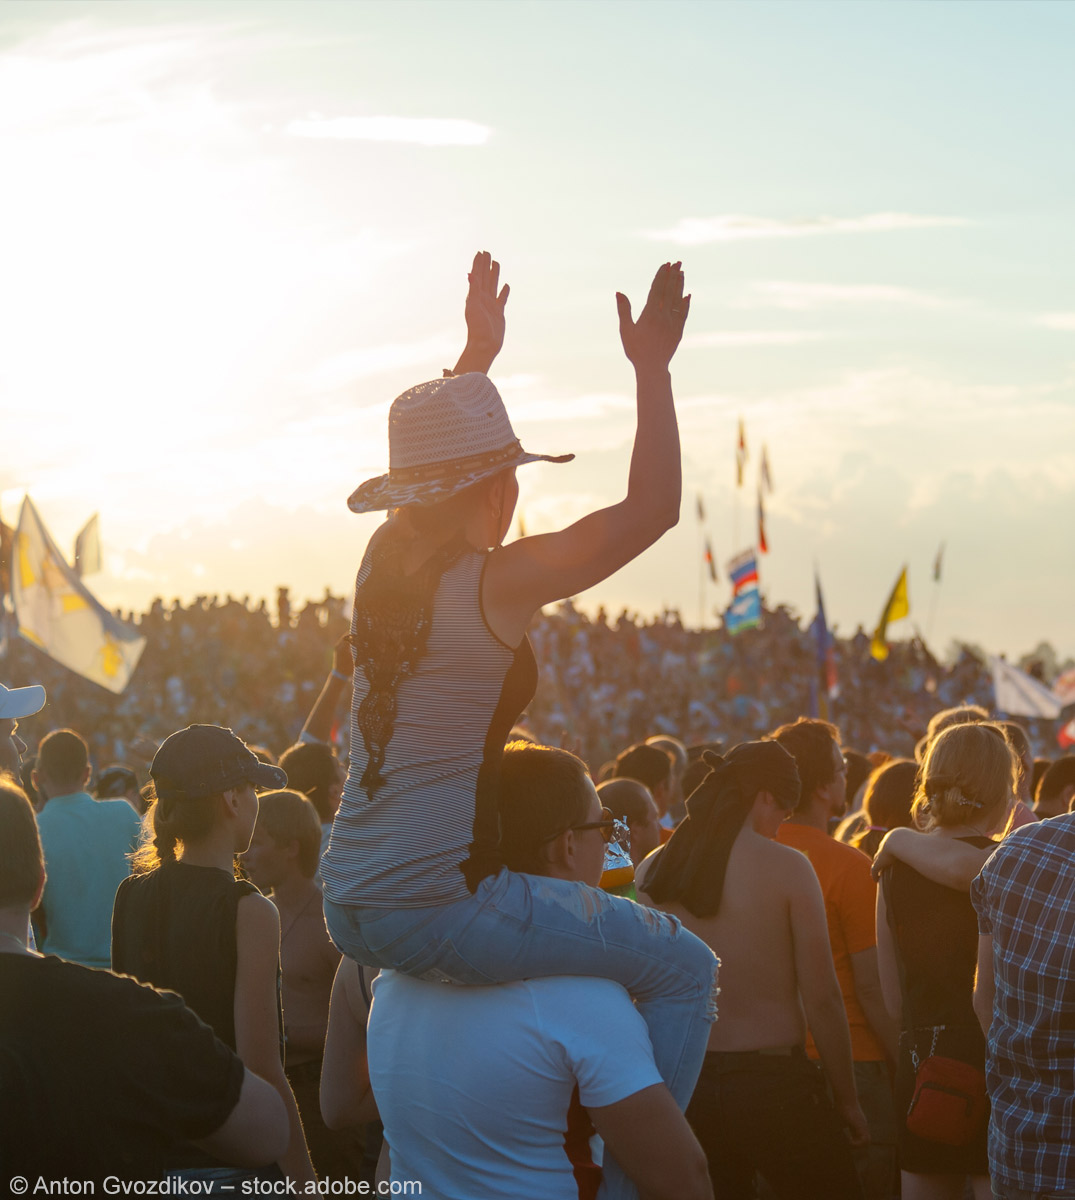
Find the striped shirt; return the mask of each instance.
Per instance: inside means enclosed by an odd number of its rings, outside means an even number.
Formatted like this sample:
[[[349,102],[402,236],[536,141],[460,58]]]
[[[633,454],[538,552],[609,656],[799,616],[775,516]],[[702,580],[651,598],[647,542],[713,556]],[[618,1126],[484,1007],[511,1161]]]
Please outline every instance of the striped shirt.
[[[971,899],[978,914],[979,932],[992,938],[995,987],[994,1011],[987,1044],[987,1078],[993,1107],[988,1146],[993,1181],[1033,1193],[1075,1190],[1075,815],[1065,815],[1016,829],[1002,841],[971,886]]]
[[[338,904],[403,907],[421,907],[449,903],[467,896],[482,878],[499,870],[497,794],[502,753],[510,729],[533,696],[537,678],[536,662],[527,638],[512,650],[488,628],[481,606],[481,582],[488,554],[471,550],[446,569],[435,592],[431,628],[424,656],[397,689],[397,716],[381,772],[385,782],[369,797],[359,782],[369,760],[356,714],[369,686],[363,670],[355,670],[351,728],[351,760],[346,785],[321,868],[325,897]],[[356,579],[356,591],[369,572],[369,550]]]

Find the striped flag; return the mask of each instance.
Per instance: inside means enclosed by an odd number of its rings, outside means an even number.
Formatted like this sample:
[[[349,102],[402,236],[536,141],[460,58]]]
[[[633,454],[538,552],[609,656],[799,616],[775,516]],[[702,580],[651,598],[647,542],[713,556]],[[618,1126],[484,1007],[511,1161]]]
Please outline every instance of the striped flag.
[[[727,564],[727,571],[733,587],[732,601],[723,617],[724,625],[730,635],[734,635],[742,630],[761,626],[762,614],[756,554],[752,549],[737,556]]]
[[[762,553],[768,553],[768,548],[765,527],[765,516],[764,512],[761,488],[759,486],[757,501],[758,537],[758,550]]]
[[[717,571],[711,546],[708,536],[705,540],[704,559],[708,567],[710,578],[712,582],[716,583],[718,579]]]

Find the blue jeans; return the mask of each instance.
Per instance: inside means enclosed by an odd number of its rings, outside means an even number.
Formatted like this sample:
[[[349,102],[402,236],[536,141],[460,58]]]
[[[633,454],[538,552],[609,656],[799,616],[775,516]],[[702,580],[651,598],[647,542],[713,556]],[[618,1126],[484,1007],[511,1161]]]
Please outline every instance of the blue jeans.
[[[437,907],[400,909],[337,905],[326,898],[324,905],[328,930],[340,950],[364,965],[398,970],[415,977],[467,985],[488,985],[551,975],[583,975],[610,979],[627,988],[647,1024],[657,1067],[681,1109],[686,1109],[698,1077],[716,1007],[718,959],[702,941],[684,929],[676,919],[580,883],[503,871],[482,881],[472,896]],[[630,1197],[636,1193],[606,1154],[604,1197]]]

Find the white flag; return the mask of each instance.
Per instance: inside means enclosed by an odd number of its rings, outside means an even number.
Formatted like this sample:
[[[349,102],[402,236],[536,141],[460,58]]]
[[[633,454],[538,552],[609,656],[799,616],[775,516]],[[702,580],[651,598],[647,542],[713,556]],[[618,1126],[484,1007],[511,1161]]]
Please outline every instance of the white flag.
[[[1054,719],[1060,715],[1062,705],[1058,697],[1040,682],[1000,658],[990,656],[990,666],[992,671],[995,697],[994,706],[997,711],[1011,715]]]
[[[132,626],[116,618],[99,603],[64,560],[28,496],[23,503],[16,535],[12,569],[12,589],[18,632],[62,665],[115,693],[123,692],[147,642]]]
[[[83,577],[99,572],[102,568],[102,556],[100,539],[98,514],[94,514],[79,533],[75,541],[74,569],[78,576]]]

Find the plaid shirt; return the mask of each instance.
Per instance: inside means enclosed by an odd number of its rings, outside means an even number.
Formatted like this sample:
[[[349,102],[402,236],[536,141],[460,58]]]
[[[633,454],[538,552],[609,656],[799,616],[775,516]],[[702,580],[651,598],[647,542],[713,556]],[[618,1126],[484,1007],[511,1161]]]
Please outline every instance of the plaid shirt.
[[[980,934],[992,936],[995,985],[995,999],[987,1053],[987,1077],[992,1106],[989,1140],[990,1168],[994,1181],[1033,1193],[1075,1190],[1075,815],[1066,815],[1017,829],[1002,841],[971,886],[971,899],[978,913]]]

